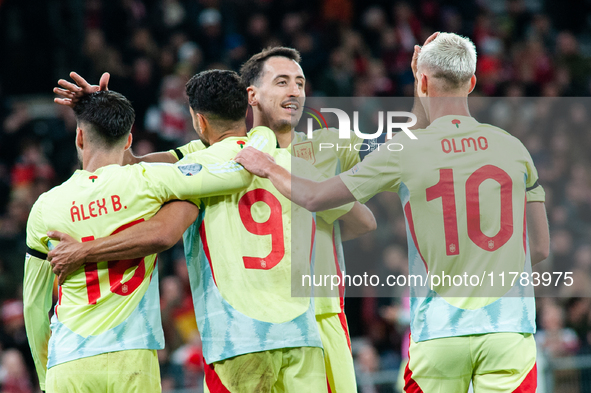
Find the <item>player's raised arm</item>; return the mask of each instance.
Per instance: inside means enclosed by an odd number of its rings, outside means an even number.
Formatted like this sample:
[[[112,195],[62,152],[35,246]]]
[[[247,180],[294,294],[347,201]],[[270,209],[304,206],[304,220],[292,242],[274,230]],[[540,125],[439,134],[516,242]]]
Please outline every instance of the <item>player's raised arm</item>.
[[[136,157],[130,149],[127,150],[124,159],[123,165],[135,164],[141,162],[154,162],[175,163],[181,160],[186,156],[195,152],[204,150],[206,147],[201,140],[194,140],[186,144],[177,148],[168,151],[156,152]]]
[[[156,215],[149,220],[133,226],[114,235],[83,243],[78,242],[68,235],[53,230],[47,233],[48,238],[60,240],[59,244],[48,254],[48,259],[51,263],[54,273],[58,275],[60,286],[66,278],[70,274],[79,268],[83,263],[94,263],[107,260],[121,260],[137,258],[167,250],[180,240],[184,231],[197,219],[199,209],[192,203],[181,201],[174,201],[164,205]]]
[[[70,77],[74,80],[75,84],[62,79],[57,82],[60,87],[54,87],[53,92],[62,98],[54,98],[55,103],[73,108],[81,97],[99,91],[104,91],[108,90],[108,85],[110,74],[106,72],[100,77],[99,85],[91,85],[81,76],[75,72],[71,72]]]
[[[415,125],[409,128],[412,130],[426,128],[430,123],[423,106],[421,102],[421,99],[418,95],[417,89],[418,87],[418,78],[419,76],[417,68],[417,64],[419,55],[421,51],[421,47],[417,45],[414,46],[414,51],[411,62],[411,68],[413,73],[414,79],[414,101],[413,105],[412,112],[417,117],[417,121]],[[426,45],[435,39],[439,34],[439,32],[436,32],[429,36],[423,45]]]
[[[278,165],[263,153],[251,148],[245,148],[236,156],[235,160],[242,165],[249,171],[255,175],[269,179],[281,194],[295,203],[313,212],[325,210],[343,205],[347,203],[354,202],[356,199],[338,176],[329,179],[322,182],[318,182],[290,174],[290,172]]]

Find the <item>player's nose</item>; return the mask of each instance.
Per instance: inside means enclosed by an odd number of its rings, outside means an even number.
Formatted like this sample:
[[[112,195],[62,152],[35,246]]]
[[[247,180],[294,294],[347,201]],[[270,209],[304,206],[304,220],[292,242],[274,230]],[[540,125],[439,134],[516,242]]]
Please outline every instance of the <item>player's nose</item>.
[[[301,96],[301,90],[297,83],[296,82],[292,82],[291,84],[290,82],[289,96],[292,97],[297,97]]]

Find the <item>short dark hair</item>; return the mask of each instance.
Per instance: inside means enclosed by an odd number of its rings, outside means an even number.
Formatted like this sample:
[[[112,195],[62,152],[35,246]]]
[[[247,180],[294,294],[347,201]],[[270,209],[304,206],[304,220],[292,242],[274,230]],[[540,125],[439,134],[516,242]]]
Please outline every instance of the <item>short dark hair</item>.
[[[109,148],[114,146],[124,140],[130,132],[135,119],[135,112],[129,100],[121,94],[111,90],[107,91],[99,91],[83,96],[75,105],[73,109],[78,123],[85,123],[91,126],[94,133],[102,144]]]
[[[186,92],[189,99],[190,107],[196,112],[204,114],[214,120],[222,120],[237,121],[245,118],[248,105],[248,98],[246,88],[242,82],[238,74],[234,71],[213,69],[201,72],[193,76],[186,84]]]
[[[301,60],[300,54],[296,49],[280,46],[275,47],[269,47],[254,55],[242,65],[240,71],[242,80],[247,87],[258,83],[259,79],[262,75],[265,62],[272,57],[284,57],[293,60],[299,64]]]

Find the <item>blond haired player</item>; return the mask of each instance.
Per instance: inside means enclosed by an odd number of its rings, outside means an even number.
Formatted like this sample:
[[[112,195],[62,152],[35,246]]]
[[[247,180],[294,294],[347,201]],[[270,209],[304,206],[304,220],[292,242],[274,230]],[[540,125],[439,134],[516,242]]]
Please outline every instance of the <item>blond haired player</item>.
[[[323,182],[313,182],[291,175],[263,155],[249,149],[242,150],[236,160],[257,175],[269,178],[280,191],[294,202],[314,211],[356,200],[363,201],[382,191],[393,191],[399,193],[406,218],[410,273],[425,278],[432,275],[514,271],[531,273],[531,265],[548,256],[549,238],[544,203],[544,193],[531,157],[520,141],[497,127],[477,122],[468,112],[467,97],[475,85],[476,51],[469,39],[453,34],[441,33],[433,36],[422,48],[416,48],[413,69],[416,75],[417,91],[426,127],[415,131],[416,141],[401,132],[388,142],[405,146],[401,151],[378,150],[373,152],[351,170]],[[455,287],[451,285],[411,286],[411,340],[408,365],[405,372],[405,392],[466,392],[472,380],[475,392],[534,392],[536,388],[535,306],[532,288],[515,281],[514,286]]]

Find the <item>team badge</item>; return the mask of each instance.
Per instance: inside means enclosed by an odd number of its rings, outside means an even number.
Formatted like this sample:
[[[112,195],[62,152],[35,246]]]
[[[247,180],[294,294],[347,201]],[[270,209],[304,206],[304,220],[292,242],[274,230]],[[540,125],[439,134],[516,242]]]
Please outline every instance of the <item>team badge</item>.
[[[191,164],[179,165],[178,168],[185,176],[191,176],[195,175],[201,171],[202,167],[202,165],[195,163]]]
[[[293,145],[293,152],[295,156],[303,159],[311,163],[311,164],[315,164],[316,161],[312,142],[309,141]]]

